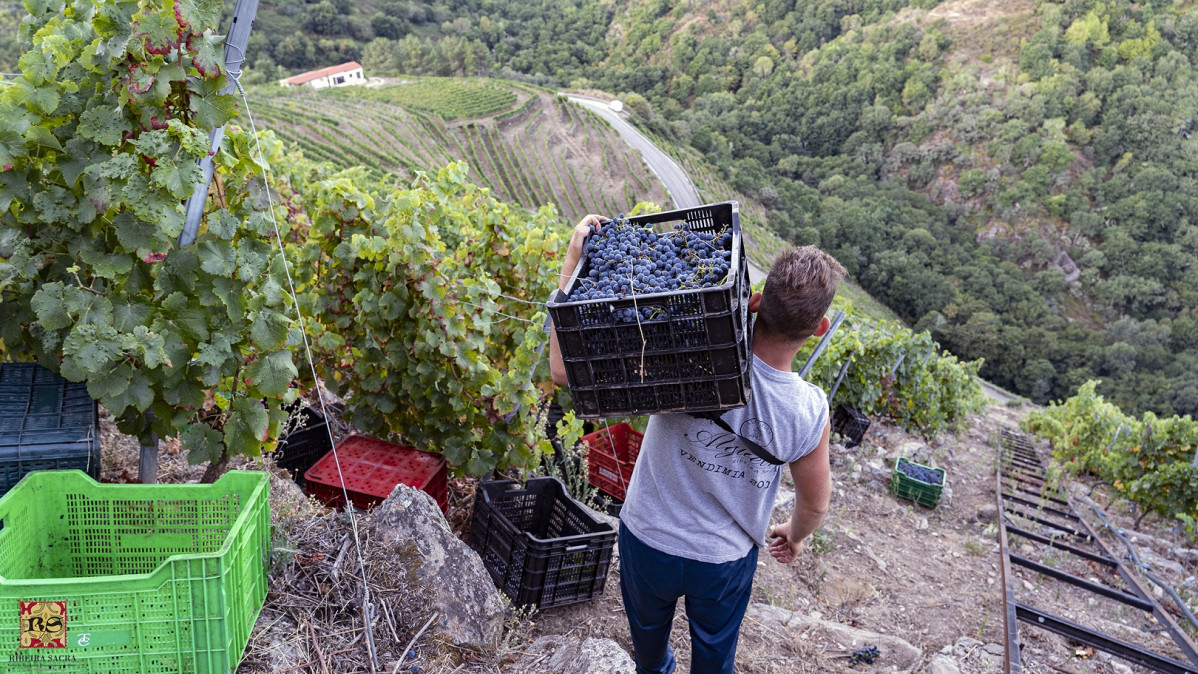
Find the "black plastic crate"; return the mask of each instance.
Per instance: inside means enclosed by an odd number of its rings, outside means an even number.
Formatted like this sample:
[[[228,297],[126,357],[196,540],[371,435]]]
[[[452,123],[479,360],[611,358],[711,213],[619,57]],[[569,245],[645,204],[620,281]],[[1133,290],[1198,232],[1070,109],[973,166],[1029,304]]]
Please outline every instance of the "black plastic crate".
[[[294,479],[300,486],[304,485],[304,473],[332,449],[326,420],[318,412],[307,406],[293,410],[287,426],[292,429],[281,441],[274,453],[277,466],[290,470]]]
[[[479,553],[496,586],[506,594],[516,606],[532,605],[539,609],[586,601],[602,595],[616,535],[613,527],[590,516],[582,506],[568,496],[562,483],[554,478],[545,477],[530,479],[522,489],[515,481],[482,482],[477,487],[469,537],[470,546]]]
[[[834,432],[842,436],[846,448],[851,448],[860,444],[870,425],[870,419],[851,406],[839,404],[833,415],[832,424]]]
[[[0,496],[5,493],[30,472],[37,470],[80,469],[98,481],[100,475],[101,459],[98,405],[88,394],[85,383],[72,383],[36,363],[0,363]]]
[[[727,227],[732,232],[730,269],[724,284],[710,288],[670,291],[612,300],[565,301],[580,278],[591,271],[585,257],[574,271],[566,291],[555,291],[547,305],[552,318],[573,397],[575,414],[581,418],[599,418],[669,412],[693,412],[731,409],[745,405],[750,394],[751,330],[748,301],[751,291],[736,201],[628,218],[631,224],[669,230],[673,223],[683,222],[694,231],[715,232]],[[635,322],[620,322],[614,317],[623,309],[651,310],[653,317]]]

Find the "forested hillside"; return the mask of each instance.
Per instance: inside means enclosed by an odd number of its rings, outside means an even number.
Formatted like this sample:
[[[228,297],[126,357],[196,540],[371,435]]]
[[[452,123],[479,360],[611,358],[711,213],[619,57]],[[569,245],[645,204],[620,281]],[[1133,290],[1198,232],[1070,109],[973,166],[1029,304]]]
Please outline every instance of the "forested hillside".
[[[1186,5],[1116,2],[973,3],[960,1],[916,6],[897,0],[696,4],[663,0],[627,3],[452,0],[443,8],[454,16],[442,26],[454,40],[487,44],[493,68],[521,71],[546,83],[642,95],[625,98],[650,129],[692,144],[723,170],[735,187],[753,194],[768,208],[777,231],[797,242],[815,242],[835,252],[865,288],[965,358],[986,357],[983,376],[1041,401],[1067,396],[1090,376],[1104,378],[1103,392],[1130,410],[1198,413],[1198,326],[1194,323],[1198,270],[1189,265],[1198,246],[1191,126],[1198,97],[1193,67],[1198,10]],[[372,64],[409,71],[440,62],[431,56],[446,38],[407,36],[401,41],[371,43]]]
[[[642,0],[455,0],[364,3],[324,0],[305,4],[264,3],[251,46],[251,79],[269,80],[292,71],[357,57],[371,74],[501,75],[550,86],[603,90],[619,95],[649,131],[699,150],[733,186],[765,205],[775,231],[797,243],[818,243],[833,252],[867,290],[965,359],[986,358],[982,376],[1040,401],[1067,397],[1089,378],[1102,377],[1100,392],[1132,412],[1198,413],[1198,268],[1191,264],[1198,249],[1198,140],[1191,138],[1197,102],[1198,12],[1193,3],[1096,1],[828,0],[822,2]]]

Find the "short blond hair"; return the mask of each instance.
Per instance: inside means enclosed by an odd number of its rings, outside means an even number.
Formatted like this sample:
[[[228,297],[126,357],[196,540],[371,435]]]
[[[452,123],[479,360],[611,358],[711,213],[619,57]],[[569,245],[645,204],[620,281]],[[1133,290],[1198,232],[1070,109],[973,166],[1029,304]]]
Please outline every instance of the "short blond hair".
[[[769,335],[793,342],[805,340],[815,332],[835,296],[838,283],[846,273],[844,267],[830,255],[814,246],[788,248],[774,260],[765,282],[755,328]]]

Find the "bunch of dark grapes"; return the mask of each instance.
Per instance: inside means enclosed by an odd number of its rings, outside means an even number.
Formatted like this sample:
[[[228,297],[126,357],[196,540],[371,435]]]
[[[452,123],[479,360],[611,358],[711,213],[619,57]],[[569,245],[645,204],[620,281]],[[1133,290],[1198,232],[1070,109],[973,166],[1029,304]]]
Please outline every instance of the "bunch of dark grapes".
[[[581,275],[566,301],[613,299],[678,290],[712,287],[720,283],[727,277],[731,264],[731,249],[732,235],[727,227],[715,232],[696,231],[684,223],[678,223],[672,231],[659,233],[649,227],[632,224],[622,215],[603,224],[597,233],[594,225],[584,247],[586,275]],[[629,308],[616,312],[615,319],[624,322],[637,321],[637,310]],[[641,320],[652,320],[653,309],[641,309]]]
[[[942,484],[943,475],[940,471],[934,470],[908,462],[904,459],[900,459],[897,468],[900,472],[910,477],[928,484],[934,485],[938,485]]]
[[[860,663],[873,664],[876,659],[880,656],[880,650],[875,646],[871,645],[852,652],[849,660],[850,666],[855,666]]]

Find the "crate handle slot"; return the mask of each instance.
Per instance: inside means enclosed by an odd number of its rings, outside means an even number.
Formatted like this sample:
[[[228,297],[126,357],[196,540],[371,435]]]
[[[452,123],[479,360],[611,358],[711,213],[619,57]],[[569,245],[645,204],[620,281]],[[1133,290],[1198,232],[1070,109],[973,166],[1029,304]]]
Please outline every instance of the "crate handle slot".
[[[587,544],[577,544],[579,545],[569,546],[565,547],[565,552],[568,553],[578,552],[586,549],[590,546]]]

